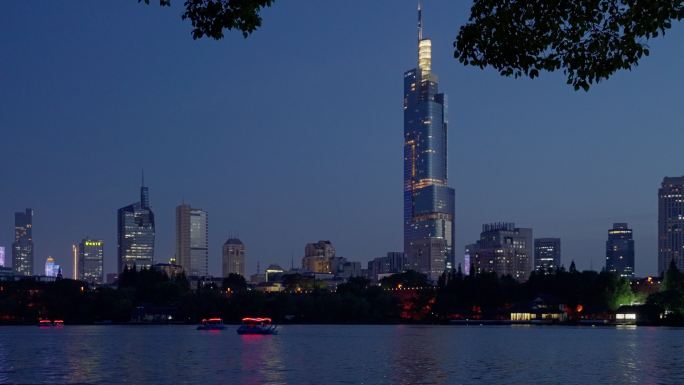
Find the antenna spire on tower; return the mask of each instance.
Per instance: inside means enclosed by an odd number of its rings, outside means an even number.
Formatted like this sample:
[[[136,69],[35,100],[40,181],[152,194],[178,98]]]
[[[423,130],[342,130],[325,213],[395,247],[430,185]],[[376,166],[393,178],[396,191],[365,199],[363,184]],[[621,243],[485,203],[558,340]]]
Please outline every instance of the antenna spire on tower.
[[[422,0],[419,0],[418,5],[418,39],[419,41],[423,39],[423,33],[422,14]]]

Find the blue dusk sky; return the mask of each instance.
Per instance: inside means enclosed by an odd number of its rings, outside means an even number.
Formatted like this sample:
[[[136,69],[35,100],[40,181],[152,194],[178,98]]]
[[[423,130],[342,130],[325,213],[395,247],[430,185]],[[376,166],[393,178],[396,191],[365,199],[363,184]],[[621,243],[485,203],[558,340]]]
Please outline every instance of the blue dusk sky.
[[[105,272],[116,270],[116,210],[139,199],[140,174],[143,167],[157,221],[156,259],[164,262],[174,254],[175,206],[183,200],[209,212],[210,272],[219,275],[221,246],[230,234],[238,234],[247,246],[248,273],[272,263],[299,265],[306,242],[331,239],[339,255],[364,262],[402,247],[402,102],[403,72],[416,66],[416,0],[278,1],[262,14],[264,26],[247,39],[232,31],[221,41],[191,39],[189,22],[180,20],[183,0],[173,0],[170,9],[129,1],[8,1],[0,14],[0,182],[0,245],[10,247],[13,236],[13,212],[33,207],[36,271],[41,271],[46,257],[51,254],[70,276],[70,244],[87,235],[105,240]],[[628,222],[635,232],[637,275],[654,274],[657,268],[657,190],[663,177],[684,175],[682,111],[684,29],[679,23],[663,37],[650,42],[652,54],[631,72],[622,72],[586,93],[568,87],[562,74],[544,74],[536,80],[502,78],[495,71],[464,67],[453,58],[452,44],[460,25],[467,20],[470,1],[428,0],[424,14],[427,35],[433,39],[433,68],[440,78],[440,89],[448,94],[449,144],[449,181],[456,191],[456,261],[462,261],[463,246],[477,239],[483,223],[506,220],[533,229],[535,237],[561,237],[564,265],[574,259],[580,269],[604,267],[606,234],[613,222]]]

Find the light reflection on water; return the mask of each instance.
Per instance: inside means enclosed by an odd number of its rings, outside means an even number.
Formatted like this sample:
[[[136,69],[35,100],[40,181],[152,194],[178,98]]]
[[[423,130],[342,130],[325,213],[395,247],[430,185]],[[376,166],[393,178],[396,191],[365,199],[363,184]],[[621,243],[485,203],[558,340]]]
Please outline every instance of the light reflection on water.
[[[0,327],[0,383],[81,383],[104,384],[125,383],[176,384],[438,384],[562,383],[567,384],[684,384],[684,366],[678,364],[684,352],[684,329],[656,328],[607,328],[476,326],[283,326],[278,336],[239,336],[230,328],[220,332],[198,331],[192,326],[67,326],[62,329],[41,329],[37,327]]]

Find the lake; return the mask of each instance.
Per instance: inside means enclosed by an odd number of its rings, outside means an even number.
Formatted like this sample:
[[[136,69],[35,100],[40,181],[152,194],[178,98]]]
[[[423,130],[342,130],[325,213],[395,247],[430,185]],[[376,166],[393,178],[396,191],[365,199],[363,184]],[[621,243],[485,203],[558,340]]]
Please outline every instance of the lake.
[[[197,331],[194,326],[110,326],[66,326],[60,329],[43,329],[31,326],[0,327],[0,383],[179,384],[529,384],[684,384],[684,329],[637,327],[497,326],[421,326],[399,325],[367,326],[283,325],[277,336],[238,336],[231,326],[221,332]]]

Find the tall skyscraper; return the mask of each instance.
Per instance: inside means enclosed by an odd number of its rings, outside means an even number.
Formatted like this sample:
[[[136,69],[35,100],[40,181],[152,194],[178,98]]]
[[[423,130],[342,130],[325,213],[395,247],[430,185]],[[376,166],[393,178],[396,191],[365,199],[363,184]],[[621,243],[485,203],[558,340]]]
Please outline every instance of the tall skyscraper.
[[[431,69],[431,40],[423,37],[422,10],[419,4],[418,13],[418,66],[404,73],[404,249],[408,269],[415,270],[426,274],[435,281],[447,269],[454,267],[454,190],[447,185],[447,138],[446,95],[438,92],[438,79]]]
[[[182,204],[176,207],[176,262],[182,266],[187,276],[203,277],[208,275],[208,221],[207,212],[203,210],[194,208],[187,204]]]
[[[561,266],[561,242],[560,238],[538,238],[534,240],[534,259],[535,271],[546,274],[552,273]]]
[[[23,212],[15,212],[15,240],[12,246],[12,258],[13,268],[16,273],[22,275],[32,275],[34,271],[34,248],[32,236],[32,224],[33,210],[28,208]]]
[[[632,237],[632,229],[628,228],[628,223],[614,223],[613,228],[608,231],[608,239],[606,243],[606,271],[617,273],[622,277],[633,278],[634,276],[635,261],[634,241]]]
[[[658,197],[659,197],[658,204],[659,209],[658,216],[658,270],[661,274],[668,269],[669,264],[673,259],[680,271],[684,269],[684,176],[680,177],[665,177],[662,182]]]
[[[144,180],[140,190],[140,201],[122,208],[118,210],[118,225],[117,229],[118,241],[117,247],[118,267],[119,274],[127,266],[131,269],[134,265],[138,269],[145,268],[149,268],[153,265],[155,240],[155,224],[154,215],[150,207],[149,200],[149,190],[144,185]]]
[[[96,239],[84,238],[78,246],[78,273],[77,275],[78,279],[94,284],[104,284],[104,279],[103,265],[104,257],[104,241]]]
[[[514,223],[494,223],[484,225],[479,239],[475,245],[469,245],[468,251],[473,269],[469,273],[495,272],[500,275],[509,275],[520,281],[526,281],[533,269],[533,243],[532,228],[516,228]]]
[[[223,277],[227,277],[230,273],[242,275],[245,278],[245,246],[241,240],[236,238],[230,238],[223,244],[222,263],[222,267]]]
[[[0,246],[0,267],[4,267],[5,265],[5,248],[4,246]]]

